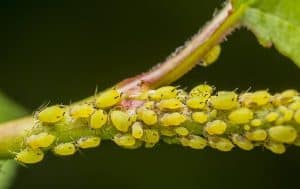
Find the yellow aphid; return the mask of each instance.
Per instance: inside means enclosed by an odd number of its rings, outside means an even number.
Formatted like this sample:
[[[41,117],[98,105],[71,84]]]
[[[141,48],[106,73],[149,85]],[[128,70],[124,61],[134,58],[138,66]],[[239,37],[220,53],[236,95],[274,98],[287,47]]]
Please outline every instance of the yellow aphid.
[[[226,152],[231,151],[234,146],[231,141],[225,138],[219,137],[210,137],[209,140],[209,144],[211,147],[221,151]]]
[[[189,95],[192,97],[198,96],[203,97],[206,99],[208,99],[211,95],[213,92],[213,87],[210,86],[205,84],[200,84],[202,85],[199,85],[195,87],[190,91]]]
[[[73,155],[76,151],[75,145],[73,143],[69,142],[67,143],[62,143],[56,146],[55,146],[53,150],[54,154],[62,156],[66,156]]]
[[[278,125],[280,126],[275,126],[270,128],[268,131],[269,135],[271,139],[277,142],[286,143],[292,143],[297,137],[297,133],[296,129],[290,126],[284,126]]]
[[[113,141],[118,145],[124,147],[130,147],[135,145],[136,141],[136,139],[132,136],[129,134],[118,134],[114,136]]]
[[[260,119],[253,119],[251,122],[251,126],[256,127],[258,127],[262,125],[262,120]]]
[[[90,119],[90,127],[94,129],[98,129],[104,126],[107,122],[108,116],[104,110],[98,110],[96,111],[92,114],[92,115]]]
[[[206,113],[202,112],[194,112],[192,115],[192,119],[196,122],[202,124],[206,122],[207,122],[208,118],[208,115]]]
[[[158,105],[158,108],[161,110],[177,110],[183,107],[183,105],[181,101],[175,98],[170,98],[172,99],[165,99],[160,101]]]
[[[177,90],[177,94],[176,98],[182,102],[185,102],[188,95],[187,92],[181,89],[179,89]]]
[[[186,116],[184,116],[184,115],[177,112],[173,112],[175,113],[167,113],[162,116],[160,120],[160,122],[162,125],[163,126],[177,126],[183,123],[187,120]]]
[[[219,110],[229,110],[234,108],[238,106],[237,95],[235,92],[221,91],[219,92],[218,92],[216,96],[212,96],[210,99],[210,102],[213,107]]]
[[[159,88],[153,91],[151,91],[149,92],[149,96],[151,100],[159,101],[163,99],[167,99],[174,98],[177,96],[177,88],[173,86],[166,86]]]
[[[294,102],[289,105],[289,109],[290,109],[295,111],[300,109],[300,101],[295,101],[297,102]]]
[[[299,125],[300,123],[300,109],[296,111],[294,115],[294,119]]]
[[[63,119],[65,112],[65,111],[64,107],[57,105],[53,106],[51,106],[46,108],[40,112],[39,112],[38,116],[38,120],[45,123],[55,123]]]
[[[115,127],[116,127],[116,129],[123,132],[127,132],[128,130],[128,129],[132,123],[131,119],[129,114],[125,112],[117,110],[112,110],[110,114],[110,119]]]
[[[265,117],[265,120],[268,122],[273,122],[277,120],[279,116],[280,115],[276,112],[272,112],[268,113]]]
[[[254,104],[258,106],[262,106],[268,104],[270,102],[271,96],[266,90],[260,90],[262,91],[257,91],[253,93],[252,94],[250,97],[250,102],[248,103],[253,104]]]
[[[44,155],[43,151],[37,148],[38,149],[35,149],[27,148],[23,150],[16,154],[15,160],[21,163],[30,164],[34,164],[39,162],[43,160],[44,156]]]
[[[158,119],[157,115],[155,111],[143,108],[142,108],[138,110],[137,115],[138,115],[138,119],[143,121],[145,124],[149,125],[153,125],[157,123]]]
[[[179,140],[182,146],[189,146],[190,140],[186,137],[182,137],[180,138],[179,139]],[[195,136],[197,136],[196,134]],[[201,136],[201,138],[202,138],[202,137]],[[204,140],[205,140],[205,139],[204,138]]]
[[[138,139],[142,138],[143,134],[143,127],[141,123],[139,122],[135,122],[132,126],[132,136],[137,139]]]
[[[154,109],[155,104],[154,101],[149,101],[145,102],[142,106],[143,108],[148,109]]]
[[[149,143],[154,144],[158,142],[160,138],[158,131],[151,129],[146,129],[144,130],[143,141],[146,141],[144,142]]]
[[[246,108],[239,108],[235,110],[230,113],[228,117],[230,121],[236,124],[244,124],[249,122],[253,117],[253,113],[250,109]]]
[[[298,95],[298,91],[291,89],[287,90],[286,90],[282,92],[279,96],[280,104],[287,104],[293,101],[293,98]]]
[[[250,132],[246,132],[245,136],[250,140],[253,141],[263,141],[265,140],[267,136],[267,132],[265,130],[261,129],[257,129],[255,130]]]
[[[77,142],[77,146],[80,148],[85,149],[90,148],[94,148],[99,146],[101,141],[101,138],[97,137],[82,137],[84,138],[80,138]]]
[[[237,145],[240,148],[244,150],[247,150],[248,151],[253,149],[254,147],[254,146],[251,141],[246,138],[245,137],[238,134],[233,134],[232,139],[233,143]]]
[[[33,135],[29,136],[26,140],[27,145],[28,145],[32,148],[45,148],[50,146],[54,141],[56,137],[53,135],[49,134],[45,132],[43,132],[36,135]]]
[[[95,103],[98,108],[106,108],[111,107],[117,104],[121,101],[121,94],[117,89],[111,88],[113,89],[109,89],[99,94],[100,95],[96,98],[96,102]]]
[[[208,115],[209,115],[209,119],[213,120],[214,119],[217,117],[218,113],[218,111],[214,109],[215,110],[211,110]]]
[[[227,125],[224,121],[220,120],[217,120],[207,123],[206,128],[205,126],[205,131],[210,135],[220,135],[224,133],[226,131]]]
[[[279,106],[281,107],[278,107],[278,109],[283,115],[282,117],[283,121],[287,121],[286,122],[291,120],[293,117],[294,112],[291,110],[283,106]]]
[[[213,47],[210,51],[205,54],[202,60],[203,62],[204,63],[200,65],[202,65],[207,66],[215,62],[218,58],[221,52],[221,46],[219,45],[217,45]]]
[[[172,128],[161,128],[160,131],[161,136],[162,135],[172,137],[170,136],[175,136],[176,134],[175,130]]]
[[[206,103],[207,99],[204,97],[200,96],[196,96],[194,97],[190,97],[186,102],[186,104],[189,108],[194,109],[202,109],[206,107]]]
[[[203,138],[199,136],[195,135],[190,135],[189,138],[187,145],[191,148],[196,149],[204,149],[207,145],[207,141]]]
[[[90,117],[93,113],[94,112],[94,108],[93,105],[89,104],[83,104],[79,105],[76,105],[72,107],[71,106],[70,116],[75,119],[82,118],[86,118]]]
[[[175,132],[179,135],[182,136],[187,136],[189,134],[189,130],[187,128],[183,127],[179,127],[175,128]]]
[[[268,141],[268,142],[264,144],[264,147],[272,152],[276,154],[283,154],[286,150],[285,146],[281,143],[274,142],[272,141]]]

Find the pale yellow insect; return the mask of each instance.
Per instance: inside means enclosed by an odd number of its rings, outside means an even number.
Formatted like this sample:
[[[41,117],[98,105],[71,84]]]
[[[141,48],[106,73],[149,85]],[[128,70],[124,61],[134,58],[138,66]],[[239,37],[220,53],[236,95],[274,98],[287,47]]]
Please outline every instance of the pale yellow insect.
[[[219,110],[229,110],[234,108],[238,106],[237,95],[235,92],[221,91],[219,92],[218,92],[216,96],[211,96],[210,101],[209,101],[211,105],[215,108]]]
[[[67,143],[62,143],[56,146],[55,146],[53,150],[54,154],[61,156],[67,156],[75,154],[76,150],[75,145],[73,143],[69,142]]]
[[[221,46],[219,45],[214,46],[210,51],[209,51],[205,54],[202,60],[204,62],[200,65],[207,66],[208,66],[215,62],[218,58],[221,52]]]
[[[245,137],[238,134],[233,134],[232,137],[232,142],[238,146],[240,148],[244,150],[247,150],[248,151],[253,149],[254,147],[254,146],[251,141],[246,138]]]
[[[135,145],[136,141],[136,139],[132,136],[129,134],[118,134],[114,136],[113,141],[118,145],[124,147],[131,147]]]
[[[211,147],[221,151],[226,152],[231,151],[234,146],[231,141],[225,138],[219,137],[213,136],[215,137],[209,137],[209,144]]]
[[[169,136],[169,137],[177,135],[176,134],[176,133],[174,129],[175,128],[170,127],[172,128],[166,127],[168,128],[161,128],[160,130],[160,134],[165,136]]]
[[[161,117],[160,122],[162,126],[178,126],[183,123],[187,120],[186,116],[177,112],[173,112],[175,113],[166,113]]]
[[[149,143],[154,144],[158,142],[160,138],[158,131],[151,129],[146,129],[144,130],[143,141],[146,141],[144,142]]]
[[[175,128],[175,132],[179,135],[182,136],[187,136],[189,134],[189,130],[187,128],[183,127],[179,127]]]
[[[156,112],[152,110],[143,108],[140,108],[137,113],[138,119],[142,120],[145,124],[149,125],[153,125],[157,123],[158,119]]]
[[[296,129],[290,126],[284,126],[278,125],[280,126],[275,126],[270,128],[268,131],[268,133],[271,139],[277,142],[286,143],[292,143],[297,137],[297,133]]]
[[[284,105],[289,103],[293,101],[294,97],[296,97],[298,95],[298,91],[297,91],[293,89],[290,89],[286,90],[281,93],[274,96],[272,103],[278,106],[279,105]]]
[[[268,141],[268,142],[264,144],[265,145],[263,146],[272,152],[276,154],[283,154],[286,150],[285,146],[281,143],[274,142],[272,141]]]
[[[100,95],[96,98],[96,102],[95,103],[98,108],[106,108],[111,107],[117,104],[121,101],[121,92],[120,92],[116,89],[115,88],[111,88],[99,94]]]
[[[104,126],[107,122],[108,116],[104,110],[98,110],[96,111],[92,114],[92,115],[90,119],[90,127],[94,129],[98,129]]]
[[[282,116],[283,114],[282,118],[284,122],[290,121],[293,117],[294,112],[293,111],[289,109],[284,106],[279,106],[278,109],[280,113],[281,111]]]
[[[81,105],[76,105],[72,106],[70,112],[70,116],[75,119],[82,118],[86,118],[90,117],[93,113],[94,112],[94,108],[93,105],[89,104],[79,104]]]
[[[261,129],[257,129],[255,130],[250,132],[246,132],[245,136],[250,140],[253,141],[264,141],[267,137],[267,132],[265,130]]]
[[[43,132],[38,134],[29,136],[26,140],[26,144],[30,146],[30,147],[35,149],[38,148],[45,148],[50,146],[54,141],[56,137],[53,135],[49,134],[45,132]]]
[[[194,112],[192,115],[192,119],[196,122],[202,124],[206,122],[207,122],[208,118],[208,115],[206,113],[202,112]]]
[[[271,99],[271,95],[265,90],[261,90],[253,93],[246,93],[242,95],[241,96],[241,100],[244,105],[248,107],[250,107],[254,105],[258,106],[262,106],[267,104],[269,103]]]
[[[172,99],[166,99],[162,100],[157,104],[159,105],[157,105],[160,110],[177,110],[183,107],[183,105],[179,99],[175,98],[170,98]]]
[[[256,127],[257,127],[261,126],[263,122],[262,121],[261,119],[253,119],[251,122],[251,126]]]
[[[135,122],[132,126],[132,136],[137,139],[141,139],[143,135],[143,128],[142,123],[138,122]]]
[[[189,108],[194,109],[204,109],[206,106],[207,99],[205,97],[199,96],[193,96],[195,97],[191,97],[187,99],[186,103]]]
[[[38,114],[38,120],[45,123],[55,123],[63,119],[65,112],[65,108],[61,106],[57,105],[53,106],[51,106],[46,108],[40,112]]]
[[[44,154],[42,150],[38,149],[27,148],[23,150],[16,154],[15,159],[16,161],[27,164],[34,164],[39,162],[43,160],[44,156]]]
[[[94,148],[99,146],[101,142],[101,138],[100,137],[90,136],[88,137],[84,137],[80,138],[77,142],[77,146],[80,148],[85,149],[90,148]]]
[[[297,102],[294,102],[289,105],[289,109],[290,109],[295,111],[300,109],[300,101],[295,101]]]
[[[115,127],[116,127],[116,129],[123,132],[127,132],[132,123],[132,119],[131,121],[130,116],[127,112],[125,112],[118,110],[112,110],[110,114],[110,119]]]
[[[249,122],[253,117],[253,113],[250,109],[246,108],[239,108],[235,110],[230,113],[228,117],[231,122],[237,124],[244,124]]]
[[[209,86],[211,85],[204,84],[200,84],[202,85],[199,85],[195,87],[191,90],[189,94],[191,98],[192,97],[193,97],[197,96],[202,97],[206,99],[208,99],[211,95],[213,92],[213,87]]]
[[[195,149],[204,149],[207,145],[207,141],[203,138],[199,136],[195,135],[190,135],[188,138],[188,142],[187,144],[190,148]]]
[[[173,86],[166,86],[159,88],[155,90],[149,92],[149,97],[150,99],[155,101],[159,101],[163,99],[165,99],[176,98],[177,94],[177,88]]]
[[[224,133],[226,131],[227,125],[224,121],[220,120],[214,120],[214,121],[207,123],[206,127],[204,128],[206,132],[210,135],[220,135]]]
[[[268,113],[265,117],[265,120],[268,122],[273,122],[277,120],[279,116],[280,115],[276,112],[272,112]]]

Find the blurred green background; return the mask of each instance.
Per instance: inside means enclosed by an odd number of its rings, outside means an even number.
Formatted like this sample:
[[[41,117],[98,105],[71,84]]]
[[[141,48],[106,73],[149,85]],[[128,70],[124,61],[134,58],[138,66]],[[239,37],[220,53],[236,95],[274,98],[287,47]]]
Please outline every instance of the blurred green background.
[[[0,19],[1,23],[0,38],[0,89],[17,102],[33,112],[41,105],[49,102],[68,104],[93,94],[96,87],[100,90],[110,86],[123,79],[145,71],[157,63],[162,61],[177,47],[181,45],[212,17],[213,12],[222,5],[222,0],[201,1],[197,0],[184,0],[100,1],[64,1],[19,1],[0,1]],[[290,147],[285,155],[274,155],[260,147],[250,153],[236,149],[229,153],[218,152],[209,148],[199,151],[187,149],[181,147],[161,144],[155,149],[123,150],[109,142],[104,142],[101,148],[83,151],[72,157],[64,158],[56,157],[48,153],[46,160],[39,164],[25,168],[20,166],[18,174],[12,188],[103,188],[200,188],[290,188],[298,185],[298,173],[300,169],[300,148]],[[220,90],[232,90],[237,88],[241,91],[249,89],[269,89],[274,92],[289,88],[299,89],[300,71],[291,61],[279,54],[273,49],[263,49],[251,33],[243,29],[228,37],[228,41],[222,45],[223,51],[217,63],[207,68],[198,67],[175,83],[188,88],[205,81],[216,86]]]

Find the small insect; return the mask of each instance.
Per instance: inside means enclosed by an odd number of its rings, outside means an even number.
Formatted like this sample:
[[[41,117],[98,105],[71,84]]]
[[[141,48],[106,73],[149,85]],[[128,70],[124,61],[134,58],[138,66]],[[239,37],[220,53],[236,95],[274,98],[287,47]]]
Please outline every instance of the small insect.
[[[77,142],[77,146],[80,148],[85,149],[90,148],[94,148],[99,146],[101,142],[101,138],[99,137],[92,136],[90,137],[84,137],[80,138]]]
[[[82,118],[86,118],[90,117],[93,113],[94,111],[94,107],[90,104],[79,104],[81,105],[76,105],[72,107],[71,108],[70,112],[70,116],[75,119]]]
[[[44,156],[44,154],[42,150],[38,149],[27,148],[23,150],[16,154],[15,159],[17,161],[21,163],[30,164],[34,164],[39,162],[43,160]]]
[[[202,60],[202,61],[201,65],[206,66],[208,66],[215,62],[218,58],[221,52],[221,46],[219,45],[217,45],[213,47],[210,51],[205,54]]]
[[[298,91],[291,89],[287,89],[289,90],[286,90],[279,94],[275,95],[273,99],[272,98],[272,103],[277,106],[282,105],[288,104],[289,103],[293,101],[294,97],[296,97],[298,95]]]
[[[112,110],[110,114],[110,119],[115,127],[116,127],[116,129],[122,132],[127,132],[132,123],[132,119],[131,121],[130,116],[127,112],[125,112],[118,110]]]
[[[211,95],[212,94],[214,89],[212,89],[214,88],[206,84],[202,84],[200,85],[199,85],[195,87],[191,90],[189,94],[191,98],[192,97],[197,97],[195,96],[204,97],[202,98],[208,99]]]
[[[192,109],[204,109],[206,106],[207,99],[204,97],[200,96],[196,96],[194,97],[190,97],[186,102],[187,106]]]
[[[30,147],[34,149],[39,148],[45,148],[50,146],[54,141],[56,137],[53,135],[49,134],[45,132],[43,132],[36,135],[33,135],[29,136],[26,140],[26,144],[30,146]]]
[[[173,112],[175,113],[167,113],[162,116],[160,120],[161,125],[164,126],[177,126],[183,123],[187,120],[186,116],[184,116],[184,115],[177,112]]]
[[[142,108],[147,109],[154,109],[155,105],[154,101],[149,101],[145,102],[142,106]]]
[[[63,119],[65,112],[65,108],[61,106],[57,105],[53,106],[51,106],[46,108],[40,112],[38,114],[38,120],[45,123],[55,123]]]
[[[183,107],[183,105],[180,100],[179,100],[175,98],[170,98],[172,99],[167,99],[161,100],[158,104],[158,108],[161,110],[177,110]]]
[[[202,124],[206,122],[207,122],[208,118],[208,115],[206,113],[202,112],[194,112],[192,115],[192,119],[196,122]]]
[[[280,126],[275,126],[270,128],[268,131],[268,133],[271,139],[277,142],[284,143],[292,143],[297,137],[297,133],[296,129],[290,126],[284,126],[278,125]]]
[[[235,144],[240,148],[244,150],[247,150],[248,151],[253,149],[254,147],[254,146],[251,142],[251,141],[246,138],[245,137],[238,134],[233,134],[232,136],[232,140],[234,144]]]
[[[171,137],[176,135],[176,133],[174,129],[172,128],[161,128],[160,130],[160,134],[164,136],[168,136]]]
[[[276,112],[272,112],[268,113],[265,117],[265,120],[268,122],[273,122],[277,120],[279,116],[280,115]]]
[[[92,115],[90,119],[90,127],[94,129],[98,129],[104,126],[107,122],[108,116],[104,110],[98,110],[96,111],[92,114]]]
[[[195,135],[191,135],[188,137],[189,139],[187,144],[190,148],[195,149],[203,149],[207,146],[207,142],[206,139],[203,138],[199,136]]]
[[[153,125],[157,123],[158,119],[157,114],[156,115],[155,111],[149,109],[141,108],[139,108],[137,113],[138,119],[142,120],[145,124],[149,125]]]
[[[56,146],[55,146],[53,150],[54,154],[61,156],[67,156],[75,154],[76,150],[75,145],[73,143],[69,142],[67,143],[62,143]]]
[[[245,136],[250,140],[253,141],[264,141],[267,137],[267,132],[265,130],[261,129],[257,129],[255,130],[250,132],[246,132]]]
[[[118,145],[124,147],[131,147],[135,145],[136,141],[136,139],[132,136],[129,134],[119,134],[121,133],[118,134],[113,137],[113,141]]]
[[[155,101],[159,101],[163,99],[167,99],[176,98],[177,94],[177,88],[173,86],[166,86],[159,88],[155,90],[149,92],[149,97],[150,99]]]
[[[281,114],[283,114],[282,118],[284,122],[290,121],[293,117],[294,112],[293,111],[289,109],[284,106],[280,106],[279,105],[278,110]]]
[[[300,109],[296,111],[294,115],[294,119],[299,125],[300,123]]]
[[[120,92],[116,89],[115,88],[111,88],[99,94],[99,95],[96,99],[96,103],[95,101],[96,107],[101,108],[106,108],[111,107],[117,104],[121,101],[121,96],[122,96]]]
[[[210,101],[209,101],[211,105],[215,108],[219,110],[229,110],[234,108],[238,106],[237,95],[235,92],[221,91],[219,92],[218,92],[216,96],[211,96]]]
[[[144,130],[143,141],[146,141],[144,142],[149,143],[154,144],[158,142],[160,138],[158,131],[151,129],[146,129]]]
[[[175,132],[179,135],[182,136],[187,136],[189,134],[189,130],[187,128],[183,127],[179,127],[175,128]]]
[[[249,122],[253,117],[253,113],[250,109],[246,108],[239,108],[233,111],[229,114],[228,118],[232,123],[237,124],[244,124]]]
[[[286,150],[285,146],[281,143],[273,142],[274,141],[269,141],[266,143],[264,143],[264,147],[272,152],[276,154],[283,154]]]
[[[132,136],[137,139],[141,139],[143,135],[143,128],[142,123],[138,122],[135,122],[132,126]]]
[[[225,138],[219,137],[213,136],[215,137],[209,137],[209,144],[211,147],[221,151],[226,152],[231,151],[234,146],[231,141]]]
[[[224,121],[220,120],[214,120],[214,121],[207,123],[207,124],[204,129],[205,129],[206,132],[210,135],[219,135],[224,134],[225,130],[226,132],[227,125]]]
[[[254,105],[259,106],[263,106],[269,103],[271,99],[271,95],[265,90],[261,90],[253,93],[246,93],[241,96],[241,100],[243,104],[247,107],[252,107]]]
[[[262,125],[262,120],[260,119],[253,119],[251,122],[251,126],[256,127],[258,127]]]

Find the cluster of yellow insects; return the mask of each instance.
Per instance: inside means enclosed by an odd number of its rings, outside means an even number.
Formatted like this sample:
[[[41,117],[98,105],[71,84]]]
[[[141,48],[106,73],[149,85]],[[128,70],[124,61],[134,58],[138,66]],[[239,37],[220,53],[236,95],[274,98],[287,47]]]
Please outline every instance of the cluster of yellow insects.
[[[16,154],[15,159],[21,163],[30,164],[40,162],[44,156],[44,151],[51,150],[55,155],[66,156],[71,155],[81,149],[93,148],[99,146],[101,141],[109,139],[123,148],[134,149],[143,145],[148,148],[154,147],[161,140],[171,144],[177,144],[194,149],[202,149],[207,146],[224,152],[231,151],[235,146],[245,150],[250,150],[257,146],[261,146],[274,153],[281,154],[285,152],[287,145],[300,145],[300,136],[298,139],[298,132],[300,128],[300,96],[296,90],[287,90],[272,96],[266,89],[254,92],[244,92],[239,95],[232,91],[224,91],[214,92],[213,86],[202,84],[193,88],[189,93],[174,86],[165,86],[155,90],[149,90],[133,97],[124,96],[115,88],[108,89],[97,96],[91,101],[70,106],[54,105],[37,112],[35,116],[36,125],[24,139],[22,150]],[[143,102],[139,107],[127,109],[121,106],[121,102],[129,98]]]

